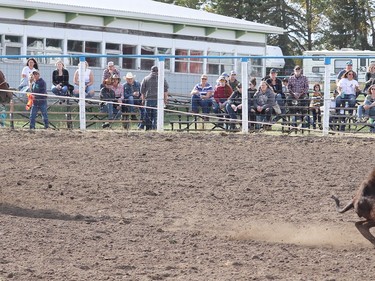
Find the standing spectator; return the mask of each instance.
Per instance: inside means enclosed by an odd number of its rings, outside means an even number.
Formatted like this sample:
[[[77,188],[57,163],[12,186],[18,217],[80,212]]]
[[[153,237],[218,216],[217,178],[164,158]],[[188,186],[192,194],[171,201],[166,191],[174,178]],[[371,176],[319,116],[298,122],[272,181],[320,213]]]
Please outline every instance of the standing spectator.
[[[19,91],[24,92],[28,91],[30,89],[30,85],[33,81],[33,79],[32,74],[34,70],[39,70],[37,61],[33,58],[29,58],[26,62],[26,66],[22,69],[21,76],[21,82],[18,88]]]
[[[106,68],[104,70],[102,75],[102,79],[101,88],[104,86],[104,82],[109,78],[110,78],[114,75],[118,75],[116,76],[121,77],[120,75],[120,71],[116,68],[113,61],[109,61]]]
[[[233,91],[237,90],[237,86],[239,88],[241,87],[241,83],[237,80],[237,75],[236,71],[232,70],[230,73],[229,81],[229,85],[230,85]]]
[[[351,60],[350,60],[346,62],[346,66],[345,69],[342,70],[338,73],[336,83],[338,84],[341,79],[346,72],[351,71],[353,72],[353,79],[356,80],[357,80],[357,76],[356,72],[354,72],[352,68],[353,68],[353,65]]]
[[[62,60],[58,60],[55,64],[56,68],[53,72],[52,75],[52,84],[51,90],[55,95],[62,96],[67,96],[68,92],[72,91],[74,87],[73,86],[69,84],[69,73],[67,69],[65,69],[64,64]]]
[[[309,103],[309,92],[308,94],[309,86],[307,77],[301,74],[301,67],[297,64],[294,69],[294,73],[289,77],[288,84],[288,96],[287,101],[290,108],[290,113],[295,114],[299,111],[301,115],[300,118],[303,123],[303,127],[308,127],[309,121],[308,111]],[[293,126],[296,127],[297,125],[297,116],[293,116],[294,121]]]
[[[319,124],[319,128],[322,129],[321,120],[321,109],[320,109],[323,104],[323,93],[322,95],[320,84],[315,84],[313,88],[313,91],[310,103],[310,113],[311,111],[313,117],[313,121],[312,126],[313,124],[313,129],[317,129],[316,128],[317,121]]]
[[[254,108],[256,112],[257,120],[257,122],[270,122],[273,107],[275,104],[275,94],[267,83],[266,81],[261,81],[259,90],[255,93],[254,98]],[[258,129],[260,128],[260,124],[256,124],[256,128]],[[264,128],[268,128],[268,126],[264,126]]]
[[[146,130],[153,130],[157,128],[157,109],[158,87],[158,66],[152,66],[151,73],[142,80],[141,85],[141,96],[143,103],[146,107],[146,111],[145,120]],[[168,90],[169,86],[166,80],[164,80],[164,104],[167,105],[168,94]]]
[[[285,106],[286,100],[285,94],[283,92],[283,85],[281,79],[278,78],[277,75],[278,74],[276,69],[272,68],[270,71],[269,77],[265,80],[267,83],[273,90],[275,94],[276,103],[279,105],[280,110],[280,114],[276,114],[278,115],[272,121],[276,123],[279,120],[283,118],[284,115],[285,117],[286,110]]]
[[[92,71],[89,67],[89,65],[87,61],[85,61],[85,71],[84,75],[85,87],[85,94],[86,92],[85,98],[90,98],[94,97],[95,93],[93,85],[94,83],[94,76]],[[74,96],[79,97],[79,69],[77,69],[74,74],[74,90],[73,92]]]
[[[191,96],[192,112],[195,113],[199,113],[199,105],[202,109],[202,113],[205,114],[209,114],[210,110],[210,107],[212,107],[212,102],[211,97],[213,93],[213,89],[211,85],[207,82],[208,78],[207,74],[202,74],[200,83],[196,84],[191,92]]]
[[[355,107],[356,103],[356,93],[360,91],[359,85],[358,81],[354,79],[354,71],[350,70],[346,72],[345,72],[338,84],[338,86],[337,90],[339,94],[336,99],[336,107],[343,107],[347,106],[347,107],[351,108]],[[349,110],[349,113],[352,114],[353,110]]]
[[[44,123],[44,127],[46,130],[49,126],[48,116],[47,111],[47,96],[45,96],[47,94],[46,83],[40,76],[40,74],[38,70],[34,70],[32,73],[33,79],[31,86],[31,90],[33,98],[33,102],[31,107],[30,116],[30,129],[35,129],[36,117],[39,109],[41,113],[43,118]],[[35,95],[38,94],[44,94],[44,96],[39,95]]]
[[[140,129],[144,129],[145,113],[146,109],[140,105],[142,105],[141,92],[140,93],[141,84],[137,81],[135,79],[136,76],[134,75],[130,72],[128,72],[124,78],[126,81],[126,83],[124,83],[124,94],[123,99],[125,103],[137,105],[139,109],[140,115],[140,121],[138,125],[139,130]],[[132,113],[134,113],[136,108],[132,107],[129,109],[133,109]],[[137,116],[133,115],[132,116],[132,117],[135,121],[136,117]],[[124,110],[126,110],[125,107]]]

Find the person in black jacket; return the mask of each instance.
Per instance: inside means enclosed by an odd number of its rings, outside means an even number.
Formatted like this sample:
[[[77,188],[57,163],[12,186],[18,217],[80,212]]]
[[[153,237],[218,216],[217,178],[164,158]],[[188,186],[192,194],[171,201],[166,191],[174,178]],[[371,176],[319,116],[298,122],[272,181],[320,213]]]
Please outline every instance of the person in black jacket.
[[[238,86],[236,86],[235,90],[228,99],[226,103],[225,104],[225,110],[228,114],[231,119],[237,119],[237,115],[242,113],[242,93],[241,84],[238,84]],[[235,122],[230,122],[229,125],[229,129],[232,130],[236,129],[235,124]]]
[[[117,102],[117,100],[114,92],[111,86],[112,84],[112,80],[111,78],[107,78],[104,82],[104,87],[102,87],[100,93],[99,97],[102,102],[100,104],[100,111],[108,113],[108,120],[112,120],[113,118],[113,102]],[[103,129],[104,128],[110,127],[110,123],[107,122],[102,125]]]
[[[59,60],[55,63],[56,67],[57,68],[53,71],[52,76],[52,85],[51,89],[54,94],[60,96],[67,96],[71,94],[74,88],[73,86],[69,84],[69,73],[67,69],[65,69],[64,64],[61,60]]]

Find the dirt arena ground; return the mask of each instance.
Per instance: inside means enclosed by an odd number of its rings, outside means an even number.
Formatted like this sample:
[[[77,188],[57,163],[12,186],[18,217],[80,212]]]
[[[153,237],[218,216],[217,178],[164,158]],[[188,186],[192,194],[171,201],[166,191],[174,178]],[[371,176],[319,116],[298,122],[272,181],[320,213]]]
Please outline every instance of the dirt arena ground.
[[[345,203],[352,198],[359,183],[374,166],[375,143],[372,138],[292,136],[275,136],[263,134],[210,134],[115,132],[60,132],[38,130],[34,132],[1,130],[0,251],[0,281],[67,280],[87,281],[98,280],[319,280],[375,280],[375,249],[357,230],[353,224],[360,219],[352,210],[344,214],[336,213],[331,195],[336,194]]]

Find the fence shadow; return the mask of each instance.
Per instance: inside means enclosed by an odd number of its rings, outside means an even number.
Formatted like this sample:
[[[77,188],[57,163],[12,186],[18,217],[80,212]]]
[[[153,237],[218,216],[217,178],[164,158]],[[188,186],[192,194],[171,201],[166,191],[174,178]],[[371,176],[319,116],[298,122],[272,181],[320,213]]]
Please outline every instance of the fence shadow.
[[[13,216],[20,217],[34,218],[45,219],[57,220],[70,221],[76,221],[95,222],[98,220],[93,217],[89,216],[84,216],[80,214],[75,215],[71,215],[59,212],[60,211],[49,209],[32,209],[19,207],[11,204],[5,203],[0,203],[0,214]]]

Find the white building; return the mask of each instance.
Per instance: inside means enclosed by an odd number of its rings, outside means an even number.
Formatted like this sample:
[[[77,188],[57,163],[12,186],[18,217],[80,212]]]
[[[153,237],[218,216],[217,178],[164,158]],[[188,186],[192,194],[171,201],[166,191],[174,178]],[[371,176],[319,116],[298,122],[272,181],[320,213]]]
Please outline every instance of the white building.
[[[108,2],[95,0],[0,0],[0,54],[3,56],[1,66],[12,86],[17,86],[25,58],[12,57],[4,58],[10,55],[67,55],[71,54],[96,55],[113,55],[113,57],[88,57],[87,60],[94,71],[96,86],[99,87],[102,71],[110,60],[120,67],[122,76],[131,70],[140,79],[148,73],[155,61],[153,57],[137,57],[137,55],[216,56],[215,58],[187,57],[168,58],[165,62],[166,78],[170,82],[171,92],[185,92],[193,86],[201,73],[206,73],[213,78],[225,71],[236,70],[240,73],[240,61],[229,57],[234,56],[266,56],[267,34],[281,34],[285,31],[280,28],[214,14],[206,12],[148,0],[113,0]],[[262,77],[265,73],[265,59],[250,59],[249,72],[251,76]],[[49,82],[56,58],[38,58],[40,68],[47,82]],[[78,62],[78,58],[65,58],[66,65],[72,76]],[[135,55],[132,57],[123,57],[119,55]]]

